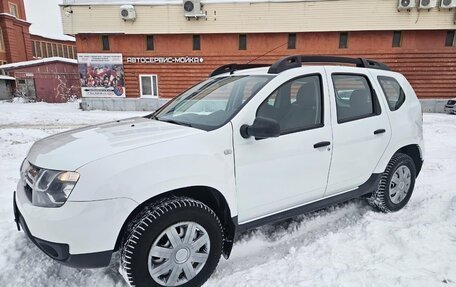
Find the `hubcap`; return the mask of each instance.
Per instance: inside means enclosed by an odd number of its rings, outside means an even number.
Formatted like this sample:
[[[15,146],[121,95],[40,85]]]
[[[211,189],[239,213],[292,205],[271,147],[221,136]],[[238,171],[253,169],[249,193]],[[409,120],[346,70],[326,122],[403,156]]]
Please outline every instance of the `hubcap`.
[[[148,269],[150,274],[154,281],[164,286],[178,286],[186,283],[195,277],[203,268],[209,256],[210,248],[210,239],[206,230],[200,225],[194,222],[181,222],[173,225],[164,230],[157,238],[150,249],[148,259]]]
[[[394,204],[398,204],[403,201],[407,194],[409,190],[411,183],[411,174],[410,170],[407,166],[403,165],[397,168],[392,177],[390,182],[389,189],[389,195],[390,199]]]

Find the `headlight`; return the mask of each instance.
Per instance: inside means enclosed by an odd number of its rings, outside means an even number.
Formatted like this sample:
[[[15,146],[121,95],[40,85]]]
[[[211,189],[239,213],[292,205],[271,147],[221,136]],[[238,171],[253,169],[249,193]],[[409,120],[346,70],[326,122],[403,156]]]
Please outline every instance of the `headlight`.
[[[36,176],[32,188],[32,204],[36,206],[47,207],[60,207],[65,203],[77,182],[79,178],[79,174],[75,172],[58,171],[41,169]]]

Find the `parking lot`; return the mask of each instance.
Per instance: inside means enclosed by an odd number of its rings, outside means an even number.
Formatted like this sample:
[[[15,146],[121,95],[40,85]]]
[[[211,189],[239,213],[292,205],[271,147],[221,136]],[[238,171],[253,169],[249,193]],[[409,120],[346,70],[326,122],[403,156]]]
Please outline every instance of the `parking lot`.
[[[265,226],[253,232],[241,234],[235,244],[231,258],[227,261],[222,259],[216,272],[204,286],[397,286],[456,286],[456,116],[443,114],[424,114],[424,125],[426,152],[426,161],[416,184],[415,192],[406,208],[397,213],[383,214],[375,212],[362,200],[355,200],[279,224]],[[12,194],[19,177],[19,167],[32,143],[43,137],[76,127],[146,114],[145,112],[85,112],[78,110],[78,103],[62,104],[43,104],[0,103],[0,255],[0,286],[127,286],[118,272],[118,261],[116,256],[108,268],[91,270],[76,270],[61,265],[48,258],[26,238],[24,232],[17,232],[13,219],[12,206]]]

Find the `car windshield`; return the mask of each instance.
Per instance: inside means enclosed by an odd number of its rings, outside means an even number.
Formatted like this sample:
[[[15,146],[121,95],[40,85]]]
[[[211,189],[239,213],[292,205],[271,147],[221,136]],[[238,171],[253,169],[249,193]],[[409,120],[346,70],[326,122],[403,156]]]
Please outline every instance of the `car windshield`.
[[[275,76],[263,75],[249,76],[233,76],[213,78],[208,79],[199,83],[181,94],[150,116],[152,118],[160,121],[189,126],[209,131],[220,127],[229,121],[242,107],[247,101],[251,98],[267,83]]]

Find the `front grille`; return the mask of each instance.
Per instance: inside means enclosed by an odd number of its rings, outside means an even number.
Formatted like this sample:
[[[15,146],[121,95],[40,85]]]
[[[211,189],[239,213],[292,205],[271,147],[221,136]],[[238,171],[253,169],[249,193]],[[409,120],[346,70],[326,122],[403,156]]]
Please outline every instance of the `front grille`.
[[[27,197],[30,202],[32,202],[32,189],[26,182],[24,188],[24,189],[26,197]]]
[[[38,174],[40,170],[38,167],[31,165],[26,159],[22,167],[21,174],[21,179],[24,185],[24,190],[26,195],[28,199],[32,202],[32,190]]]
[[[450,100],[446,103],[449,105],[453,105],[456,104],[456,100]]]

